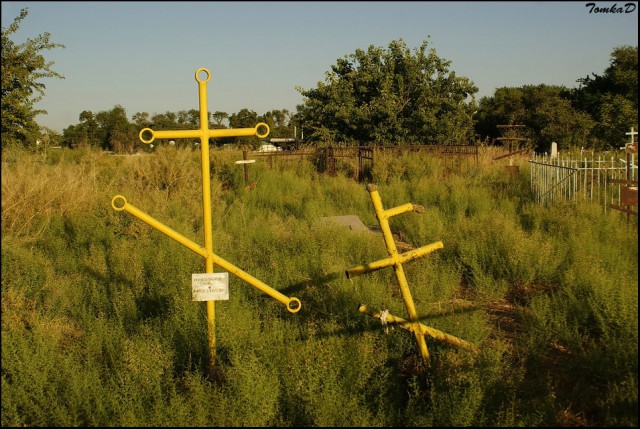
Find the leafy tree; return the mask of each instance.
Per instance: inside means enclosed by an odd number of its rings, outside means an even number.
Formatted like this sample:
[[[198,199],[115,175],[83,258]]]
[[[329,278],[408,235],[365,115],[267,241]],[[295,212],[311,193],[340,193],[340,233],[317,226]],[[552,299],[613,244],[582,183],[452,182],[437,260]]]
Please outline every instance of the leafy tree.
[[[177,129],[191,129],[193,128],[191,122],[192,119],[187,110],[182,110],[177,112],[177,123],[179,128]]]
[[[199,128],[200,126],[200,114],[199,110],[193,109],[191,109],[187,112],[189,116],[189,122],[193,127],[194,128]],[[207,120],[209,121],[211,117],[211,113],[207,111]]]
[[[226,128],[224,125],[224,121],[229,119],[229,117],[228,113],[220,111],[215,111],[211,116],[211,117],[213,121],[213,127],[216,128]]]
[[[74,148],[75,147],[88,144],[87,141],[86,129],[80,123],[75,125],[71,125],[63,130],[63,135],[62,144],[68,147]]]
[[[258,122],[260,122],[257,113],[254,111],[245,108],[236,113],[230,115],[229,120],[230,128],[248,128],[255,127]]]
[[[102,148],[108,150],[131,152],[136,142],[138,142],[138,134],[134,128],[129,122],[126,114],[126,110],[121,105],[116,105],[111,111],[101,111],[94,116],[99,128],[98,133]]]
[[[151,119],[149,113],[147,112],[138,112],[132,116],[132,119],[134,124],[138,130],[138,131],[143,129],[146,128],[150,127],[151,123]]]
[[[195,129],[200,127],[199,110],[193,109],[188,110],[184,110],[177,112],[176,117],[176,129]],[[208,117],[211,117],[211,113],[209,113]]]
[[[124,130],[116,129],[111,133],[109,141],[109,148],[117,153],[134,153],[136,149],[143,144],[138,140],[138,133],[130,127]]]
[[[534,107],[530,117],[525,123],[532,129],[533,133],[538,149],[550,150],[551,143],[555,141],[558,145],[559,149],[568,149],[574,147],[583,147],[589,145],[588,135],[595,124],[591,117],[587,114],[576,110],[572,108],[570,100],[561,96],[555,96],[545,100],[543,100]]]
[[[242,108],[239,112],[229,116],[229,122],[230,128],[254,128],[258,123],[263,121],[263,118],[260,118],[256,112],[245,108]],[[256,146],[259,140],[255,137],[236,137],[231,139],[217,139],[219,144],[227,143],[232,141],[240,145]]]
[[[278,110],[276,109],[263,114],[263,121],[269,125],[271,131],[270,133],[270,137],[280,138],[293,137],[293,126],[291,122],[292,116],[287,109]]]
[[[498,124],[521,124],[526,126],[526,133],[524,137],[530,138],[537,150],[548,150],[553,141],[557,142],[560,148],[567,148],[577,146],[586,146],[588,142],[588,134],[595,124],[590,116],[573,108],[571,104],[568,91],[563,86],[542,85],[527,85],[520,87],[505,87],[497,89],[492,97],[484,97],[480,100],[477,118],[476,130],[481,137],[492,139],[499,136]]]
[[[173,130],[180,129],[177,121],[178,117],[178,113],[166,111],[168,112],[158,114],[154,114],[151,118],[151,123],[147,126],[156,131],[160,131]],[[171,140],[167,139],[154,139],[154,145],[159,145],[166,144]]]
[[[94,146],[100,146],[100,142],[98,139],[98,124],[92,112],[90,111],[84,111],[79,115],[79,119],[81,124],[81,128],[84,134],[85,143]]]
[[[64,77],[51,69],[53,62],[47,62],[40,52],[65,46],[50,42],[50,34],[46,32],[33,39],[28,39],[24,44],[15,44],[11,37],[19,28],[20,23],[28,14],[28,8],[24,8],[8,28],[2,28],[1,37],[1,104],[2,148],[9,145],[18,144],[27,145],[29,141],[40,133],[35,119],[37,115],[47,113],[43,110],[36,110],[34,105],[44,97],[46,86],[40,80],[44,78],[55,77],[64,79]]]
[[[625,144],[628,138],[625,134],[633,125],[637,130],[638,124],[638,47],[626,46],[617,47],[612,51],[609,65],[602,76],[592,73],[592,75],[578,80],[580,87],[572,93],[573,106],[588,113],[597,121],[592,134],[596,139],[596,148],[616,148]]]
[[[95,115],[89,110],[83,110],[78,117],[80,123],[76,125],[72,125],[66,128],[62,131],[64,138],[64,144],[70,147],[84,146],[103,147],[103,140],[104,138]]]
[[[60,146],[62,143],[62,135],[55,130],[54,130],[44,126],[40,127],[43,134],[43,139],[45,143],[48,147],[56,146]]]
[[[453,71],[449,71],[450,62],[437,56],[434,49],[427,50],[428,44],[427,40],[412,53],[403,40],[390,42],[387,49],[371,46],[366,51],[359,49],[354,53],[339,59],[325,75],[325,83],[319,82],[317,88],[306,90],[296,88],[306,99],[298,114],[306,133],[305,137],[313,141],[338,141],[354,144],[376,143],[380,144],[421,143],[459,143],[472,135],[471,107],[466,100],[478,91],[467,77],[457,77]]]
[[[151,128],[155,130],[172,130],[177,128],[177,113],[167,111],[166,113],[162,114],[157,114],[153,115],[152,120]]]

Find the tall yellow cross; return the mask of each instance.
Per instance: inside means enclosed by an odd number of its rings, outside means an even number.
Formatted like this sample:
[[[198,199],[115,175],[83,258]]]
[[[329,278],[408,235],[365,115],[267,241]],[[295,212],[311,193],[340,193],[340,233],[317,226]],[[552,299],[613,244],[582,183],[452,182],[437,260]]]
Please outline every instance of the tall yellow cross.
[[[208,129],[208,117],[206,85],[212,75],[206,68],[201,68],[196,71],[195,76],[199,88],[200,128],[195,130],[183,130],[155,131],[149,128],[141,130],[139,136],[143,143],[149,144],[157,138],[170,138],[174,139],[191,138],[200,138],[201,154],[203,214],[204,222],[204,247],[201,246],[156,220],[127,202],[123,196],[119,195],[114,196],[111,203],[114,210],[120,211],[124,210],[185,246],[205,259],[205,273],[213,273],[214,264],[233,274],[284,304],[289,312],[294,313],[298,312],[301,307],[300,301],[294,297],[289,298],[215,254],[213,248],[211,207],[209,138],[222,137],[255,136],[262,138],[266,137],[270,131],[268,125],[264,123],[259,123],[253,128],[225,129]],[[206,301],[208,336],[208,340],[210,351],[210,368],[217,365],[215,348],[216,344],[215,333],[215,309],[213,300]],[[261,127],[267,129],[263,134],[257,130]],[[207,74],[205,80],[200,77],[201,73]],[[151,135],[147,139],[144,135]]]

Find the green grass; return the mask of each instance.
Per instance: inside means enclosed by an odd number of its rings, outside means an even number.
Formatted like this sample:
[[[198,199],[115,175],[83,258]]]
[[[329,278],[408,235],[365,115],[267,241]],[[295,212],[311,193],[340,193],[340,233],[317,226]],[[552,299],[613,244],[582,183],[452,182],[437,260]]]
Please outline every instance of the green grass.
[[[231,274],[229,278],[230,300],[215,302],[216,355],[224,380],[209,376],[205,303],[191,301],[191,273],[205,272],[203,258],[125,212],[115,212],[110,206],[113,195],[124,195],[128,202],[196,243],[203,243],[200,152],[168,147],[147,155],[120,157],[61,149],[47,158],[18,152],[2,154],[2,426],[638,426],[638,250],[637,219],[587,203],[540,207],[531,200],[526,160],[520,160],[520,176],[510,177],[491,153],[481,154],[479,165],[412,154],[397,156],[377,152],[371,175],[386,209],[409,202],[425,206],[424,214],[406,213],[389,220],[397,240],[415,248],[442,240],[444,248],[403,265],[421,323],[475,344],[476,354],[427,337],[431,366],[423,366],[413,334],[397,327],[386,333],[380,321],[358,312],[359,303],[408,319],[393,269],[387,268],[347,280],[345,270],[388,256],[366,186],[353,180],[354,166],[344,162],[335,178],[317,172],[311,159],[280,161],[270,166],[265,157],[248,167],[253,189],[245,189],[241,151],[217,150],[211,152],[213,252],[282,293],[302,300],[302,310],[293,315],[278,301]],[[323,216],[357,215],[374,233],[359,232],[319,221]]]

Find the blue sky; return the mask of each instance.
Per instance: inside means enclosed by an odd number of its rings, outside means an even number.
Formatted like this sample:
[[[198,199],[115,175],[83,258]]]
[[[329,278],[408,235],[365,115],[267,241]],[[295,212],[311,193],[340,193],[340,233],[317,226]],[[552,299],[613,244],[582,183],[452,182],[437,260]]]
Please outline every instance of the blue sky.
[[[48,31],[52,42],[64,44],[65,48],[42,52],[46,59],[55,62],[53,68],[66,79],[45,79],[46,97],[36,106],[49,112],[37,117],[40,124],[59,131],[78,122],[79,114],[86,109],[96,113],[122,105],[129,117],[138,112],[159,113],[198,109],[198,94],[195,70],[206,67],[212,74],[207,87],[209,110],[235,113],[246,107],[261,115],[273,109],[287,109],[293,113],[304,99],[295,88],[314,89],[337,59],[373,45],[386,48],[392,40],[403,39],[412,50],[427,40],[438,56],[450,61],[450,70],[467,77],[480,89],[475,98],[493,95],[495,88],[542,84],[577,87],[576,80],[592,73],[602,74],[608,65],[612,49],[622,45],[638,46],[638,3],[629,1],[517,2],[294,2],[55,2],[2,1],[2,28],[9,26],[22,8],[29,7],[29,13],[12,39],[18,44]],[[588,3],[595,3],[596,8],[621,7],[632,2],[631,13],[595,13]]]

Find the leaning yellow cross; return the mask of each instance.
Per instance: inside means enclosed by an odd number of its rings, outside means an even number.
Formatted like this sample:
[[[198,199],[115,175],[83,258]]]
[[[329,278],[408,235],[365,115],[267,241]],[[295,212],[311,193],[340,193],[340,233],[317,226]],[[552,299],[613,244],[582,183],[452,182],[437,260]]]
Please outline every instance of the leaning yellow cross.
[[[369,184],[367,187],[382,231],[385,243],[390,257],[364,265],[355,267],[346,271],[346,277],[350,278],[380,269],[393,266],[409,317],[409,321],[389,314],[368,309],[365,305],[360,305],[359,312],[383,319],[383,323],[399,323],[400,326],[413,332],[425,364],[429,364],[429,353],[424,336],[427,334],[439,340],[469,349],[475,349],[470,343],[424,325],[420,323],[407,282],[402,265],[403,263],[428,254],[443,247],[443,243],[439,241],[401,254],[398,253],[389,225],[389,219],[394,216],[413,211],[420,213],[424,212],[424,207],[409,203],[393,208],[385,210],[375,184]]]
[[[210,176],[209,138],[222,137],[253,136],[264,138],[269,134],[269,126],[264,123],[259,123],[253,128],[225,129],[208,129],[208,118],[206,85],[211,76],[209,71],[203,67],[196,71],[195,76],[199,88],[200,128],[195,130],[155,131],[147,127],[141,130],[139,136],[143,143],[149,144],[156,138],[200,138],[201,154],[202,184],[204,227],[204,248],[146,214],[127,202],[123,196],[119,195],[114,196],[111,203],[114,210],[120,211],[124,210],[185,246],[205,259],[205,273],[213,273],[214,264],[231,273],[275,299],[284,304],[289,312],[296,313],[301,309],[301,302],[296,298],[286,296],[213,253]],[[210,351],[210,367],[216,366],[215,337],[215,312],[214,301],[206,301],[208,335],[208,340]],[[258,132],[259,127],[264,127],[267,131],[262,134]],[[200,73],[206,73],[206,79],[200,79]],[[144,135],[151,135],[145,139]]]

